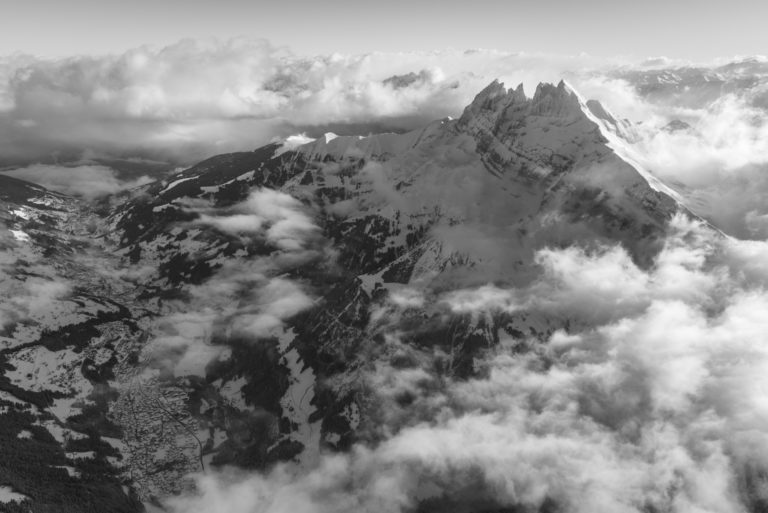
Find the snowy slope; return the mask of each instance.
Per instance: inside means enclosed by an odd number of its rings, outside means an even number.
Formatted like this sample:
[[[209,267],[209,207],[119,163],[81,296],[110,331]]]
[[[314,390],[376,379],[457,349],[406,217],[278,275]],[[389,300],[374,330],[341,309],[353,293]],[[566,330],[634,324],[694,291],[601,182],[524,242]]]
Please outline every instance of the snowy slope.
[[[2,356],[5,366],[2,391],[36,412],[33,422],[18,430],[20,443],[42,425],[60,446],[55,466],[63,479],[77,479],[94,461],[111,469],[129,492],[120,492],[126,507],[184,490],[188,473],[228,464],[259,469],[281,460],[310,466],[320,452],[342,450],[375,432],[376,407],[364,370],[405,352],[414,363],[424,355],[445,355],[444,376],[462,378],[475,374],[475,358],[501,341],[523,344],[542,339],[573,320],[535,311],[492,310],[478,314],[447,306],[446,296],[477,286],[495,290],[528,284],[540,272],[533,255],[544,247],[623,245],[640,266],[651,265],[672,215],[685,210],[672,191],[635,163],[624,139],[632,135],[604,106],[583,99],[565,83],[539,85],[532,97],[494,81],[455,119],[442,119],[408,133],[357,137],[328,135],[293,149],[271,144],[255,151],[216,156],[173,176],[112,198],[111,209],[103,217],[68,198],[13,181],[0,201],[4,231]]]

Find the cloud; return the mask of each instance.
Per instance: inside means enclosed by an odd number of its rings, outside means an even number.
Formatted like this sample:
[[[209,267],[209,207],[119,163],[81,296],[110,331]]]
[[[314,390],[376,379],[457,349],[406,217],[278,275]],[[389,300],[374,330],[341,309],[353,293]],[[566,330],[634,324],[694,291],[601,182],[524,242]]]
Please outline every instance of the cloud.
[[[233,336],[240,340],[254,340],[279,336],[285,327],[285,322],[302,311],[313,306],[314,302],[301,285],[287,278],[267,276],[280,271],[269,259],[258,259],[254,262],[229,262],[203,284],[188,287],[185,299],[166,302],[161,316],[154,321],[151,330],[152,336],[143,349],[143,359],[153,367],[172,371],[177,376],[193,375],[204,376],[206,367],[212,360],[226,353],[226,344],[211,345],[214,338],[226,340]]]
[[[66,302],[73,290],[73,283],[67,279],[50,263],[41,261],[41,255],[26,250],[23,244],[21,247],[9,240],[11,237],[4,228],[0,230],[0,292],[0,331],[22,321],[26,325],[33,326],[32,331],[27,331],[23,334],[1,334],[10,337],[6,342],[13,342],[17,339],[22,340],[26,334],[31,333],[39,326],[51,321],[51,316],[66,315],[71,308]]]
[[[91,199],[147,184],[153,180],[149,176],[144,176],[131,180],[120,179],[115,171],[108,167],[100,165],[64,166],[36,164],[22,168],[18,168],[3,172],[4,174],[36,183],[54,191],[74,196],[79,196]]]
[[[621,247],[585,251],[573,248],[540,250],[536,259],[541,271],[534,284],[513,290],[490,285],[436,297],[456,312],[543,313],[572,322],[543,340],[535,340],[525,352],[501,345],[489,352],[482,363],[486,371],[470,379],[456,380],[438,374],[430,360],[439,356],[425,348],[406,346],[397,339],[396,326],[384,337],[389,353],[411,355],[395,364],[381,358],[367,367],[366,376],[372,395],[377,444],[360,442],[345,454],[324,454],[313,469],[282,464],[263,474],[221,474],[198,477],[198,493],[169,500],[173,512],[224,511],[286,512],[291,511],[353,511],[468,510],[514,507],[535,511],[550,507],[577,512],[707,511],[718,512],[748,511],[765,498],[762,476],[768,467],[768,403],[764,398],[768,368],[767,269],[765,265],[766,243],[727,238],[696,221],[675,217],[664,247],[651,269],[638,269]],[[408,292],[404,300],[413,295],[426,302],[431,296]]]
[[[298,280],[288,277],[296,268],[311,262],[322,266],[333,259],[312,217],[312,211],[290,195],[279,191],[265,188],[253,190],[245,200],[231,207],[214,208],[207,204],[188,203],[184,208],[199,215],[194,225],[207,225],[244,239],[259,242],[267,241],[273,245],[263,254],[233,256],[217,264],[213,275],[202,283],[185,286],[180,299],[164,301],[163,314],[153,323],[151,340],[144,348],[144,358],[154,367],[172,371],[178,376],[190,374],[205,376],[205,366],[215,358],[225,354],[226,344],[211,345],[213,340],[225,341],[233,337],[248,341],[280,336],[291,318],[315,304],[311,294]],[[146,269],[140,268],[121,273],[129,280],[144,276]]]
[[[544,278],[529,293],[533,301],[557,311],[572,313],[579,317],[592,317],[598,315],[621,315],[636,308],[646,301],[650,278],[634,264],[626,251],[619,247],[607,248],[598,253],[590,254],[579,248],[574,247],[563,250],[545,249],[537,253],[535,262],[542,267]]]
[[[371,201],[391,206],[396,209],[405,210],[409,208],[401,193],[396,190],[394,183],[390,176],[391,171],[390,167],[374,161],[367,162],[353,178],[354,182],[372,190]]]
[[[318,228],[307,214],[299,201],[288,194],[273,189],[261,188],[251,192],[247,199],[232,208],[233,213],[214,215],[203,214],[199,219],[199,223],[212,225],[223,231],[238,234],[250,234],[263,233],[267,239],[283,250],[296,251],[302,249],[308,240],[314,237]]]
[[[204,224],[208,224],[214,226],[223,231],[234,233],[257,233],[261,231],[263,220],[260,216],[249,214],[236,214],[228,216],[210,216],[205,214],[200,217],[199,222]]]
[[[190,375],[205,375],[205,367],[209,362],[222,353],[223,347],[210,345],[210,341],[214,331],[214,324],[221,314],[214,308],[201,307],[191,311],[173,312],[157,320],[154,327],[154,337],[144,350],[144,354],[153,366],[166,369],[172,369],[175,375],[181,376]]]
[[[388,296],[388,300],[400,308],[418,308],[424,306],[425,298],[421,291],[413,289],[407,287],[403,287],[395,290],[391,290]]]
[[[312,306],[313,302],[296,283],[280,278],[274,278],[255,292],[255,301],[241,309],[233,320],[232,325],[232,330],[254,337],[267,337],[275,334],[277,329],[283,326],[283,321]]]
[[[434,301],[453,314],[530,315],[552,320],[560,329],[542,339],[529,339],[525,353],[502,344],[473,363],[487,371],[464,381],[438,374],[436,361],[449,356],[434,348],[409,347],[412,366],[378,360],[361,370],[377,412],[376,444],[361,440],[346,454],[323,454],[313,469],[281,464],[262,474],[221,473],[199,477],[197,493],[168,499],[175,512],[408,511],[425,504],[435,510],[470,510],[509,506],[581,512],[744,511],[765,499],[768,365],[766,310],[768,306],[768,245],[762,240],[739,241],[677,216],[653,266],[641,270],[621,247],[549,248],[538,252],[535,261],[539,275],[532,284],[513,289],[499,283],[431,295],[429,291],[403,289],[390,294],[391,310],[429,308]],[[0,92],[0,147],[10,158],[35,160],[61,149],[77,151],[92,147],[108,152],[157,154],[169,159],[196,159],[204,154],[251,147],[293,134],[282,149],[290,148],[331,127],[352,130],[410,128],[446,115],[455,115],[490,80],[497,77],[513,83],[568,78],[587,97],[598,97],[619,116],[635,120],[631,144],[643,163],[682,192],[692,207],[738,237],[766,238],[768,211],[765,207],[766,123],[759,90],[734,92],[708,102],[695,92],[683,109],[669,106],[682,92],[643,94],[642,76],[589,57],[563,57],[478,51],[297,58],[264,42],[239,40],[225,43],[182,42],[162,49],[140,48],[118,56],[45,61],[28,58],[3,61]],[[279,249],[276,254],[226,264],[205,283],[187,288],[189,299],[168,303],[145,350],[156,361],[181,373],[198,373],[217,352],[209,345],[211,332],[221,326],[257,338],[277,335],[291,318],[314,304],[312,292],[284,273],[320,241],[309,207],[281,192],[261,188],[233,208],[188,207],[201,214],[198,222],[240,237],[263,238]],[[81,166],[58,186],[53,168],[37,165],[25,169],[61,188],[97,181],[94,191],[118,190],[109,169]],[[377,163],[368,163],[357,179],[389,203],[400,201]],[[25,309],[47,308],[40,298],[67,292],[31,282]],[[383,322],[385,343],[397,346],[399,321],[406,315],[399,311],[391,324]],[[691,129],[661,129],[674,119],[686,120]],[[668,65],[661,59],[628,70],[642,71]]]
[[[189,164],[215,153],[247,149],[303,132],[314,138],[326,131],[345,133],[410,129],[449,115],[457,116],[476,93],[496,77],[524,83],[531,91],[540,80],[556,81],[565,74],[605,66],[605,61],[585,56],[572,57],[487,51],[451,51],[298,57],[263,40],[243,39],[225,40],[183,40],[161,48],[139,47],[118,55],[45,60],[23,55],[0,60],[0,149],[6,161],[22,164],[80,155],[86,148],[113,155],[140,155]]]
[[[643,75],[639,70],[619,72],[603,71],[574,80],[581,94],[589,98],[598,98],[620,118],[629,118],[633,123],[629,133],[634,150],[633,157],[666,183],[679,191],[686,200],[690,209],[712,221],[727,233],[742,238],[765,239],[768,235],[768,226],[765,222],[766,209],[762,200],[768,190],[765,178],[768,167],[768,112],[760,99],[764,95],[762,86],[737,86],[738,77],[720,68],[684,68],[678,71],[683,82],[676,86],[662,76],[659,84],[654,84],[653,74]],[[752,78],[757,85],[763,82],[768,66],[762,65]],[[718,81],[718,93],[714,95],[706,84],[713,80]]]
[[[16,273],[11,272],[6,275],[5,271],[0,271],[0,283],[7,287],[6,294],[0,306],[0,329],[22,320],[34,325],[42,319],[48,318],[52,312],[59,311],[63,300],[67,298],[72,291],[72,284],[58,275],[52,273],[51,277],[16,277]]]
[[[519,308],[519,301],[517,300],[513,291],[499,288],[492,285],[487,285],[479,288],[455,291],[446,295],[443,300],[454,313],[463,313],[483,311],[492,311],[497,310],[511,312]]]
[[[301,133],[288,136],[283,140],[280,148],[275,152],[275,156],[285,153],[285,152],[294,150],[300,146],[314,141],[315,139],[307,136],[306,133]]]
[[[512,84],[523,83],[530,94],[538,82],[566,79],[586,98],[598,99],[618,117],[636,123],[629,131],[640,161],[665,181],[681,188],[692,209],[716,223],[732,235],[759,239],[768,236],[768,211],[762,202],[766,189],[766,89],[763,85],[768,63],[757,61],[742,66],[719,63],[699,67],[658,57],[638,62],[593,57],[501,52],[491,50],[384,53],[298,57],[263,40],[243,39],[225,40],[184,40],[161,48],[139,47],[118,55],[45,60],[24,56],[0,58],[0,164],[17,168],[15,175],[32,177],[73,192],[80,187],[63,184],[64,174],[52,178],[35,163],[76,162],[91,151],[111,157],[143,157],[178,165],[191,164],[213,154],[254,148],[267,143],[283,141],[282,152],[330,131],[345,134],[408,130],[447,116],[458,116],[475,95],[494,78]],[[120,189],[111,171],[94,166],[68,177],[77,182],[93,181],[93,190],[108,192]],[[371,168],[360,174],[387,199],[395,197],[377,181],[377,171]],[[664,130],[672,120],[686,121],[691,130]],[[103,180],[87,174],[104,171]],[[337,206],[338,215],[344,216],[343,205]]]

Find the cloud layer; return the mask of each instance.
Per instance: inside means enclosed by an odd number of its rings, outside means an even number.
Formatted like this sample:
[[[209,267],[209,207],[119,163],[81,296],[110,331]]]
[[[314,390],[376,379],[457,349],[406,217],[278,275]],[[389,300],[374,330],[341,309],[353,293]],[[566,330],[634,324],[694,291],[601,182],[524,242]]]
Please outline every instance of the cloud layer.
[[[479,50],[324,56],[299,58],[262,40],[237,39],[224,42],[187,40],[162,48],[141,47],[120,55],[44,60],[22,55],[0,59],[0,134],[5,142],[0,148],[4,161],[22,163],[54,159],[91,149],[116,155],[148,155],[189,163],[215,153],[257,147],[275,138],[307,130],[316,135],[330,129],[350,133],[413,128],[448,115],[456,116],[478,91],[496,77],[526,84],[530,92],[540,80],[556,81],[567,74],[606,66],[606,62],[586,56],[566,57]]]
[[[558,330],[542,343],[533,341],[522,354],[504,340],[483,362],[489,372],[465,381],[446,380],[424,363],[416,367],[391,366],[383,360],[370,367],[367,377],[383,411],[381,432],[389,434],[377,445],[358,444],[347,454],[325,454],[316,467],[307,471],[281,465],[264,475],[221,474],[198,477],[199,494],[172,499],[169,504],[176,512],[413,511],[417,506],[430,511],[515,506],[531,512],[550,507],[577,512],[742,512],[767,499],[763,474],[768,467],[768,403],[763,399],[768,373],[768,322],[762,312],[768,307],[767,276],[763,260],[767,244],[726,239],[702,225],[678,218],[654,267],[646,272],[636,267],[623,249],[609,246],[589,253],[578,249],[544,250],[538,256],[542,277],[526,289],[510,290],[490,286],[447,294],[440,300],[459,313],[502,311],[542,312],[572,321],[570,330]],[[414,399],[408,407],[398,406],[396,399],[407,391]]]
[[[101,165],[87,165],[65,166],[38,164],[34,164],[29,166],[8,171],[4,174],[36,183],[49,189],[69,195],[91,199],[150,183],[153,179],[145,175],[134,179],[121,179],[116,171],[109,167]]]
[[[283,464],[262,475],[217,474],[199,477],[199,494],[171,499],[168,506],[177,512],[410,511],[418,505],[436,510],[518,505],[528,512],[554,506],[574,512],[734,512],[768,501],[767,402],[768,351],[766,311],[768,307],[768,230],[765,92],[759,87],[734,89],[725,84],[713,97],[707,85],[687,90],[685,79],[678,88],[653,82],[655,69],[670,64],[657,61],[626,67],[585,57],[536,56],[485,51],[322,57],[301,60],[264,42],[240,40],[225,43],[184,41],[162,49],[141,48],[117,56],[44,61],[20,56],[0,62],[0,151],[7,161],[26,164],[12,172],[66,192],[95,196],[124,187],[110,169],[93,165],[63,168],[28,163],[92,149],[114,154],[151,156],[174,161],[192,161],[215,152],[251,148],[288,134],[412,128],[437,117],[456,114],[493,77],[530,86],[541,80],[571,79],[585,97],[597,97],[619,116],[635,122],[628,143],[642,163],[681,192],[692,208],[742,240],[728,238],[698,223],[676,218],[664,249],[650,270],[639,269],[620,247],[547,249],[537,253],[540,280],[521,290],[489,285],[477,289],[452,291],[437,298],[403,287],[389,299],[398,308],[420,308],[432,300],[454,315],[510,315],[524,311],[568,324],[542,341],[524,339],[528,351],[518,352],[519,341],[506,338],[477,365],[488,370],[483,376],[460,382],[435,373],[431,354],[419,353],[421,367],[401,368],[384,361],[370,365],[365,376],[382,408],[381,443],[356,445],[348,454],[325,454],[313,469],[303,470]],[[223,319],[231,329],[256,337],[274,335],[287,319],[312,305],[311,293],[281,275],[283,261],[300,262],[312,254],[318,231],[299,201],[276,191],[260,190],[227,211],[198,210],[198,221],[233,236],[267,241],[280,255],[222,266],[209,282],[188,288],[189,301],[172,305],[158,322],[147,350],[155,361],[182,374],[195,372],[213,356],[208,341],[215,324]],[[17,305],[23,312],[45,307],[29,299],[65,293],[31,281]],[[368,165],[360,177],[378,187],[376,165]],[[397,403],[405,392],[414,400],[406,409]],[[384,343],[398,345],[398,332],[393,329]],[[296,135],[288,145],[306,140]]]
[[[180,376],[191,374],[204,375],[204,367],[211,359],[225,350],[225,345],[212,346],[214,336],[253,340],[280,336],[286,320],[315,304],[310,293],[298,282],[283,275],[303,264],[324,259],[324,242],[309,212],[298,200],[282,192],[265,188],[255,190],[243,201],[229,208],[187,207],[187,212],[199,215],[190,228],[206,225],[238,238],[247,244],[268,244],[263,255],[234,256],[223,261],[210,278],[200,284],[187,286],[181,300],[165,302],[164,314],[154,324],[154,336],[143,350],[153,366],[170,370]]]
[[[263,40],[236,39],[228,41],[185,40],[162,48],[140,47],[118,55],[45,60],[27,56],[0,57],[0,166],[15,167],[14,176],[25,176],[60,188],[94,192],[65,182],[93,181],[93,191],[111,192],[119,188],[110,169],[97,179],[98,165],[72,171],[72,166],[90,152],[112,158],[148,158],[165,162],[167,166],[192,164],[212,154],[256,148],[273,140],[288,140],[288,147],[327,131],[358,134],[415,128],[435,119],[457,115],[485,85],[497,77],[511,86],[522,82],[530,95],[538,82],[568,79],[584,97],[598,99],[618,116],[636,123],[630,131],[640,160],[664,180],[680,187],[694,209],[738,237],[763,238],[768,236],[768,212],[761,201],[768,189],[763,177],[766,173],[766,122],[768,62],[758,59],[698,66],[658,58],[639,62],[589,57],[515,53],[486,50],[298,57]],[[69,173],[53,176],[52,169],[34,165],[40,163],[70,165]]]

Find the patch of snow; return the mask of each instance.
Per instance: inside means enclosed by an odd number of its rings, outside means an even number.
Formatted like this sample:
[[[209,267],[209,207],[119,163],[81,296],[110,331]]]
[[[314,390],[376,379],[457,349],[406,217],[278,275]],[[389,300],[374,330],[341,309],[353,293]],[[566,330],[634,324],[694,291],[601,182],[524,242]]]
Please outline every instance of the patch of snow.
[[[218,447],[228,439],[226,431],[219,429],[215,429],[213,436],[213,444],[214,448]]]
[[[247,384],[247,380],[243,376],[234,380],[227,381],[220,389],[220,394],[234,407],[240,410],[245,410],[247,407],[244,396],[241,389]]]
[[[66,442],[67,438],[66,436],[67,432],[65,429],[55,422],[50,420],[39,422],[37,424],[47,429],[52,436],[58,443],[62,444]]]
[[[53,401],[54,404],[47,409],[52,413],[61,421],[66,421],[68,418],[76,413],[73,409],[73,404],[79,400],[76,396],[73,398],[58,398]]]
[[[0,486],[0,503],[3,503],[7,504],[13,502],[21,502],[26,499],[29,499],[29,497],[25,495],[15,492],[11,487],[7,486]]]
[[[174,209],[175,207],[174,205],[169,203],[169,204],[160,205],[160,206],[153,207],[152,211],[156,213],[161,212],[167,209]]]
[[[343,411],[342,414],[346,419],[350,427],[354,431],[359,426],[361,418],[359,408],[356,403],[352,403],[347,405]]]
[[[367,274],[359,275],[358,278],[361,282],[361,287],[365,292],[369,298],[372,297],[373,290],[375,290],[377,284],[383,285],[383,281],[382,274],[387,270],[385,269],[375,274]]]
[[[203,186],[199,188],[204,192],[209,193],[217,193],[224,187],[233,183],[237,181],[245,181],[249,180],[253,178],[255,174],[255,170],[251,170],[233,179],[218,185],[210,186]]]
[[[42,346],[35,346],[16,352],[8,361],[16,369],[6,371],[5,375],[11,382],[28,390],[37,391],[53,391],[67,393],[74,389],[81,395],[89,393],[92,388],[89,381],[85,379],[79,371],[80,369],[81,356],[70,349],[53,352]],[[71,408],[71,401],[59,399],[53,409],[61,408],[60,413],[67,411]],[[61,406],[57,405],[61,401]]]
[[[13,403],[17,405],[25,406],[30,408],[34,412],[38,412],[37,407],[31,404],[16,397],[10,393],[5,391],[0,391],[0,400]]]
[[[120,439],[105,436],[101,436],[101,440],[105,442],[122,454],[126,453],[128,449],[127,445]]]
[[[164,189],[159,194],[163,194],[169,191],[178,185],[185,182],[196,179],[198,178],[195,175],[194,177],[184,178],[176,180],[172,182]]]
[[[126,465],[126,461],[124,459],[112,456],[107,456],[106,459],[110,465],[111,465],[116,468],[119,468]]]
[[[48,207],[52,207],[61,203],[61,202],[50,196],[43,196],[41,197],[31,198],[27,200],[30,203],[41,205]]]
[[[69,452],[65,453],[66,457],[71,460],[86,459],[93,459],[96,457],[96,453],[93,451],[86,451],[82,452]]]
[[[29,235],[24,232],[20,230],[15,230],[11,229],[10,231],[14,238],[19,241],[24,242],[29,242],[31,239]]]
[[[252,170],[238,176],[235,180],[240,181],[245,181],[253,179],[255,175],[255,170]]]
[[[341,437],[339,434],[330,432],[325,435],[325,441],[330,444],[333,445],[337,444],[341,439]]]
[[[280,351],[283,355],[281,361],[289,369],[289,385],[285,395],[281,399],[283,415],[298,426],[297,430],[288,437],[303,444],[304,450],[300,456],[300,464],[305,465],[312,465],[319,456],[319,451],[321,432],[321,419],[310,423],[309,418],[316,411],[311,403],[314,398],[315,375],[311,367],[305,367],[299,354],[295,348],[288,349],[296,336],[292,329],[282,332],[278,337],[278,344]]]
[[[12,214],[23,219],[28,220],[30,219],[31,215],[29,211],[23,208],[18,208],[20,209],[15,209],[10,211],[11,213]]]
[[[73,467],[65,465],[60,465],[58,466],[53,466],[50,468],[58,468],[66,471],[70,477],[78,477],[80,476],[80,472]]]

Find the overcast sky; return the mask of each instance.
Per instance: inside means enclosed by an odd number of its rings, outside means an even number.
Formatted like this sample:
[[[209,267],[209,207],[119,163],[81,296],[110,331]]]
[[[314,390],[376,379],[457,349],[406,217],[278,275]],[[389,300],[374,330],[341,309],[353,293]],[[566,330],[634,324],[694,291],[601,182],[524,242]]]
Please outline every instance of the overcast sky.
[[[134,0],[130,2],[110,0],[0,0],[0,54],[19,52],[48,56],[118,52],[144,44],[165,45],[184,37],[263,37],[303,55],[338,52],[349,53],[447,48],[494,48],[502,50],[572,54],[583,52],[599,56],[665,56],[697,60],[768,53],[768,36],[763,27],[768,16],[768,3],[763,0],[535,0],[388,0],[384,1],[332,0],[255,1],[251,0]]]

